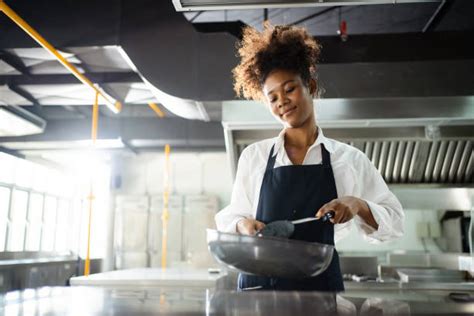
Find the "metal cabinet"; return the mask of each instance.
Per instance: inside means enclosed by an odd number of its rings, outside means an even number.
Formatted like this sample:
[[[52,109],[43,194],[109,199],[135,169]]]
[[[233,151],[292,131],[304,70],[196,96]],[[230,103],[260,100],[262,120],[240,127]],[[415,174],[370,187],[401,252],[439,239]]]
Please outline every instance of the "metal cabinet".
[[[116,197],[114,244],[115,252],[115,268],[122,269],[144,267],[160,267],[162,258],[162,231],[163,199],[162,195],[122,195]],[[214,262],[208,252],[206,238],[206,228],[215,228],[214,217],[218,209],[218,200],[216,196],[198,195],[170,195],[168,207],[169,215],[168,219],[167,266],[173,266],[184,264],[199,267],[212,265]]]

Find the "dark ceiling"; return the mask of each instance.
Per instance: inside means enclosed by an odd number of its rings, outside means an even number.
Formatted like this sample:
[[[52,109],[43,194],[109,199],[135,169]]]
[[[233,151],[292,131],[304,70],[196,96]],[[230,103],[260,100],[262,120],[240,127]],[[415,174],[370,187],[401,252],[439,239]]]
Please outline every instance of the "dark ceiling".
[[[144,144],[142,149],[159,148],[167,141],[184,148],[195,149],[212,148],[222,150],[224,146],[220,117],[220,101],[234,99],[230,70],[236,65],[235,44],[242,26],[250,25],[260,29],[265,16],[274,24],[296,24],[306,27],[323,45],[320,79],[326,90],[325,98],[366,98],[474,95],[474,51],[472,43],[474,32],[474,1],[464,0],[398,4],[276,9],[209,11],[180,13],[175,11],[171,1],[137,0],[77,1],[18,0],[5,2],[57,48],[68,55],[69,60],[109,94],[125,104],[122,114],[114,115],[103,107],[101,114],[104,123],[101,134],[105,137],[120,137],[128,144]],[[44,134],[19,138],[0,138],[0,145],[10,150],[28,150],[27,146],[8,146],[13,143],[69,141],[88,138],[92,95],[10,20],[0,12],[0,88],[0,101],[22,106],[47,120],[49,126]],[[160,120],[148,106],[147,102],[158,102],[155,95],[144,82],[143,77],[166,93],[185,99],[199,101],[207,112],[210,122],[183,119],[176,115],[171,107],[161,106],[166,116]],[[342,20],[347,22],[348,40],[343,43],[337,33]],[[120,52],[125,52],[137,68],[128,64]],[[68,126],[74,126],[75,135],[68,135]]]
[[[474,1],[463,1],[447,1],[399,4],[361,5],[326,7],[269,9],[265,14],[264,9],[185,12],[186,18],[194,23],[215,22],[225,22],[240,21],[247,25],[261,29],[266,14],[273,24],[295,24],[306,27],[314,36],[336,36],[341,21],[345,19],[349,34],[388,34],[393,33],[459,31],[474,30]]]

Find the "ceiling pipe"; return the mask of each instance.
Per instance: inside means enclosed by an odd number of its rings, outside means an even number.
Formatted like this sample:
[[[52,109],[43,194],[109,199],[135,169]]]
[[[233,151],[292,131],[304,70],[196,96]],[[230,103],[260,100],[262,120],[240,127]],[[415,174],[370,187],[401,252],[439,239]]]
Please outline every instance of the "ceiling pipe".
[[[45,39],[24,20],[18,15],[2,0],[0,0],[0,10],[22,29],[32,38],[52,55],[67,69],[80,81],[91,88],[99,95],[104,99],[108,108],[114,113],[119,113],[122,107],[121,103],[117,101],[114,102],[111,97],[107,95],[93,84],[89,79],[82,74],[70,63]]]

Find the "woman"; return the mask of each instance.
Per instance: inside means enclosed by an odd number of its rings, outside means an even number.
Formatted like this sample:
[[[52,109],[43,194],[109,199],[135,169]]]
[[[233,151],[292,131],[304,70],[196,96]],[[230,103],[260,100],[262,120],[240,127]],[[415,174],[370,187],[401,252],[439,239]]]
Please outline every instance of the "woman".
[[[370,241],[384,241],[402,236],[404,215],[400,203],[390,191],[379,173],[364,154],[351,146],[325,137],[316,123],[313,102],[318,93],[316,77],[316,64],[320,51],[320,46],[304,29],[292,26],[266,26],[262,32],[246,27],[239,51],[241,62],[234,70],[235,88],[237,93],[247,98],[263,101],[276,119],[282,123],[284,128],[278,137],[261,141],[247,147],[240,156],[230,205],[216,215],[217,228],[222,231],[252,235],[270,222],[283,219],[292,220],[313,216],[320,217],[332,210],[335,214],[331,222],[315,221],[297,225],[292,238],[301,240],[331,244],[349,231],[351,221],[355,222],[361,233]],[[329,268],[319,276],[300,280],[278,279],[247,275],[239,275],[239,289],[344,291],[337,251]]]

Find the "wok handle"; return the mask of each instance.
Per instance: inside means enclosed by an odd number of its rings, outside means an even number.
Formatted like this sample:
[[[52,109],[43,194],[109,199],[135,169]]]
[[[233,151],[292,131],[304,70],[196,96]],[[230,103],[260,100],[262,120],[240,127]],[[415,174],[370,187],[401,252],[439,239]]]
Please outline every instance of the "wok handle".
[[[291,221],[292,224],[299,224],[317,220],[323,220],[321,221],[326,222],[328,221],[335,216],[335,212],[333,211],[329,211],[323,216],[319,218],[313,217],[309,217],[297,220]]]
[[[335,212],[334,211],[330,211],[326,213],[321,219],[323,222],[327,222],[328,221],[332,218],[334,218],[335,214]]]

